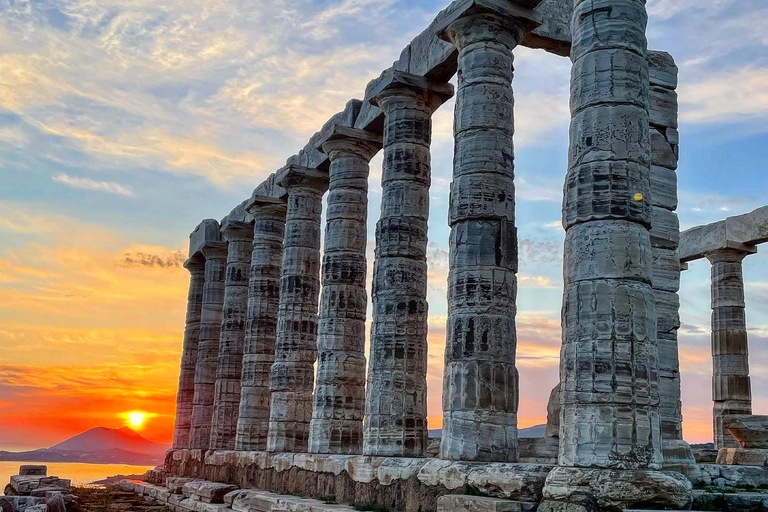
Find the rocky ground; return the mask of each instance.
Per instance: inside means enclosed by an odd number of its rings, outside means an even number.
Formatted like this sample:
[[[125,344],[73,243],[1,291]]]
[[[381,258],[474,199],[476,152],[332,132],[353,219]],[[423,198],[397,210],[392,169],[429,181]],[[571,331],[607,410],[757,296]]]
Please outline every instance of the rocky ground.
[[[74,512],[170,512],[170,509],[166,507],[147,502],[140,496],[132,492],[127,492],[112,486],[91,486],[89,487],[83,487],[73,488],[73,492],[78,498],[78,510]]]

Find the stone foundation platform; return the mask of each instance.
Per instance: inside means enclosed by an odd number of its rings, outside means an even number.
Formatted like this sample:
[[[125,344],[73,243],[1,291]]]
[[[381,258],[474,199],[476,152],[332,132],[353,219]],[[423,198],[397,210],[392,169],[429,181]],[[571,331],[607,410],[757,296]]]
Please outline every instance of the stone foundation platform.
[[[281,453],[220,451],[204,453],[198,450],[176,450],[167,452],[164,471],[149,472],[150,481],[164,488],[173,480],[179,488],[191,478],[232,485],[240,489],[256,489],[265,492],[346,503],[378,503],[398,512],[437,511],[441,495],[479,495],[518,502],[524,507],[542,502],[544,482],[554,466],[549,464],[471,463],[430,459],[375,457],[355,455],[324,455]],[[687,476],[695,488],[711,490],[706,497],[711,498],[711,493],[743,493],[750,490],[768,490],[768,467],[752,465],[696,464]]]
[[[198,450],[172,450],[166,455],[165,470],[167,474],[230,484],[240,487],[310,498],[332,498],[339,503],[378,503],[397,511],[410,512],[437,510],[438,497],[449,494],[476,494],[528,503],[537,503],[541,500],[544,482],[553,465],[517,463],[471,463],[419,458],[374,457],[355,455],[324,455],[281,453],[220,451],[204,453]]]

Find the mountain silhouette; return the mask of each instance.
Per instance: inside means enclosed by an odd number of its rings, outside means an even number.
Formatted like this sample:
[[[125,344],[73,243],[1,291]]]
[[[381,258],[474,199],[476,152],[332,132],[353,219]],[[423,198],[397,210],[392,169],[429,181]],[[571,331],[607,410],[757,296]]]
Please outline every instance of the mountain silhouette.
[[[148,440],[128,427],[113,429],[102,427],[97,427],[70,438],[49,448],[23,452],[10,452],[0,451],[0,461],[61,462],[101,463],[139,465],[157,465],[162,464],[166,452],[171,446]]]
[[[97,427],[70,438],[48,449],[55,451],[69,451],[96,452],[108,450],[122,450],[153,455],[164,454],[169,447],[146,439],[128,427],[113,429],[102,427]]]

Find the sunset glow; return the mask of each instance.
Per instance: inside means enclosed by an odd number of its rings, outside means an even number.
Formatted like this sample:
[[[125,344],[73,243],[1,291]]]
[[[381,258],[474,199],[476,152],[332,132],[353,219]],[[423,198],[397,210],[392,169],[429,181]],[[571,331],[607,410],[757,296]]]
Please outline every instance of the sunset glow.
[[[127,418],[131,426],[135,428],[139,428],[142,427],[147,418],[147,414],[142,412],[132,412],[127,414]]]
[[[84,0],[17,2],[0,0],[0,381],[0,450],[17,451],[51,446],[94,427],[132,428],[151,441],[168,444],[172,441],[190,275],[183,265],[188,256],[189,235],[204,218],[221,219],[251,196],[255,188],[302,149],[315,132],[353,98],[364,98],[367,83],[386,69],[451,0],[315,0],[238,2],[201,0]],[[669,51],[680,65],[680,115],[679,218],[683,230],[768,205],[764,164],[768,156],[768,43],[761,21],[768,19],[766,0],[711,2],[649,0],[649,48]],[[570,59],[519,46],[515,51],[514,111],[515,210],[519,263],[516,332],[517,365],[520,375],[519,427],[544,423],[550,391],[559,380],[564,232],[561,224],[563,188],[568,166]],[[428,262],[428,427],[441,428],[450,250],[448,217],[453,166],[454,100],[449,101],[433,115]],[[685,437],[692,443],[712,440],[710,263],[694,262],[682,276],[680,350]],[[744,260],[754,413],[768,412],[768,250]],[[377,223],[381,217],[382,154],[370,166],[367,249],[369,306]],[[638,192],[634,200],[650,203],[654,197]]]

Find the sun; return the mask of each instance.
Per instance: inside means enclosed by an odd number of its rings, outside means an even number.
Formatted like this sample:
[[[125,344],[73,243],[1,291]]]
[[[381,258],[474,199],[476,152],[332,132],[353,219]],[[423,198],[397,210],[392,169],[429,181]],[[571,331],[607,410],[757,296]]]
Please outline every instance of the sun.
[[[127,418],[131,426],[136,427],[141,427],[144,423],[147,417],[147,414],[142,412],[131,412],[127,414]]]

